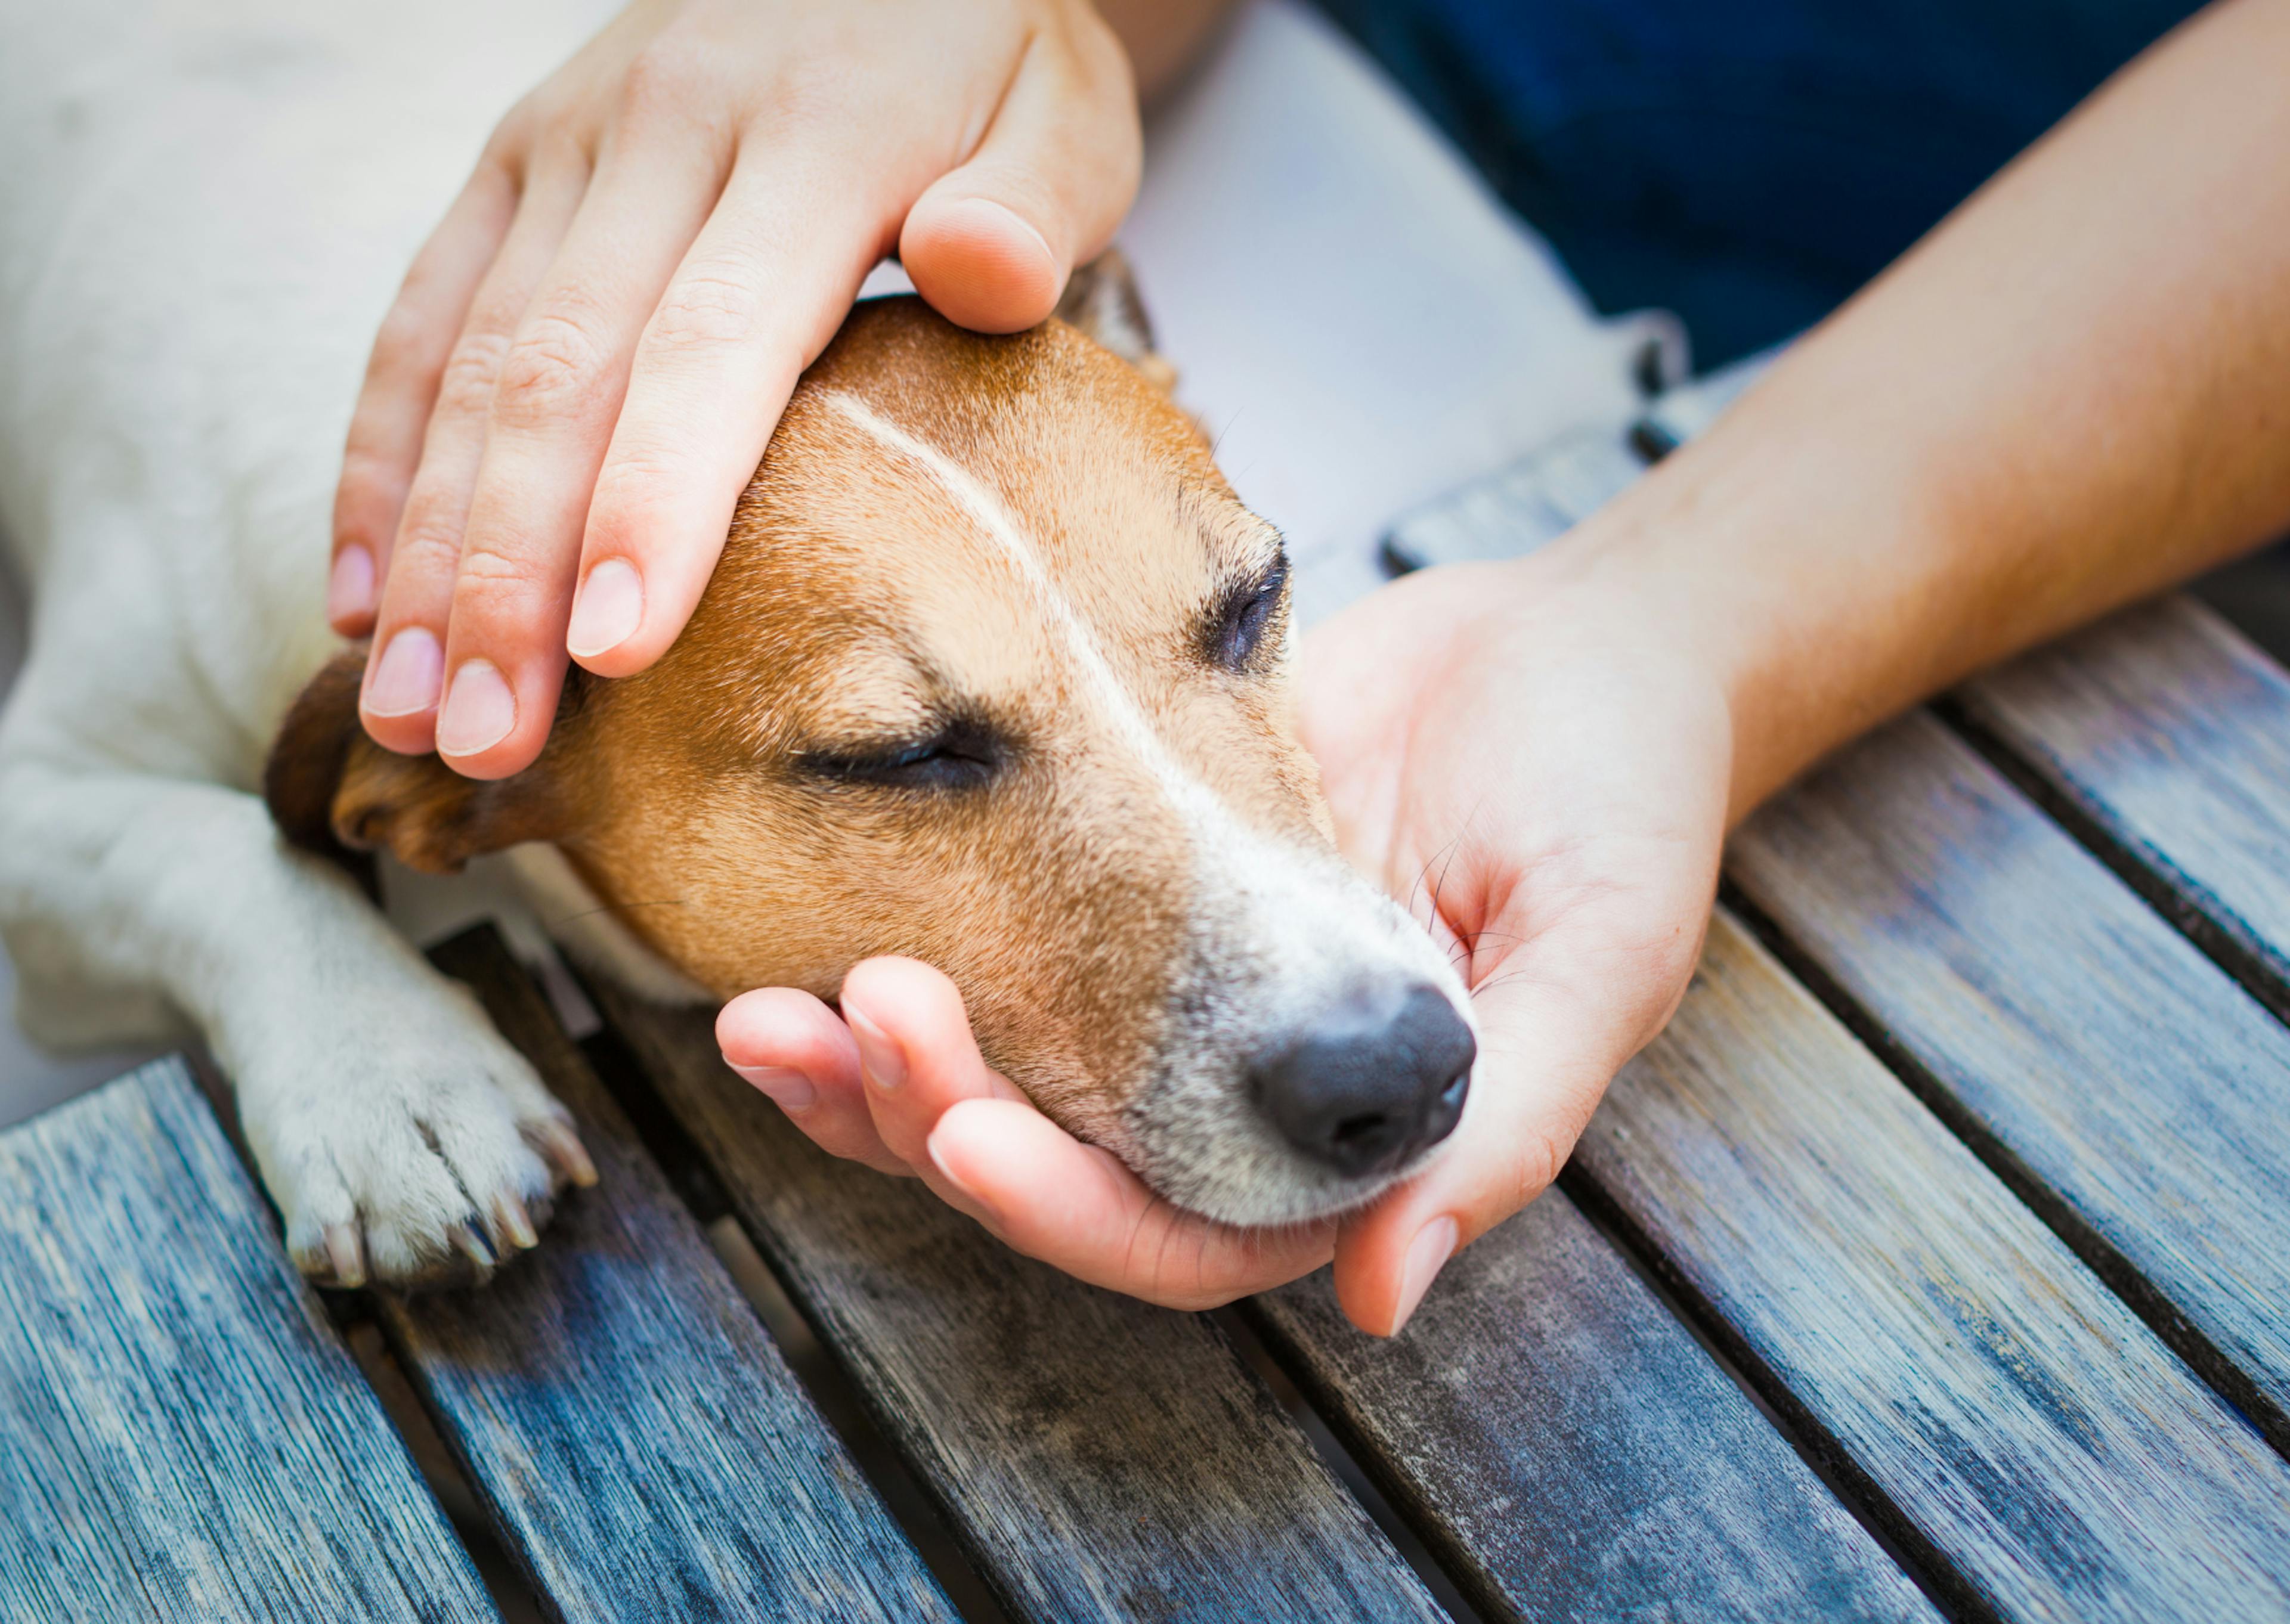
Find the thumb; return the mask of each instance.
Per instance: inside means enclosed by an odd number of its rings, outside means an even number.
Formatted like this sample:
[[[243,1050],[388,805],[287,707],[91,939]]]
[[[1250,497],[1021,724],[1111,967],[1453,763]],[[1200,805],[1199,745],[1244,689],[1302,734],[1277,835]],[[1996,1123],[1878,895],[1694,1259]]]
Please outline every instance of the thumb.
[[[1073,268],[1105,246],[1134,197],[1142,158],[1135,89],[1121,46],[1093,16],[1033,38],[987,134],[967,160],[927,188],[909,212],[901,236],[901,260],[920,295],[949,319],[978,332],[1015,332],[1049,316]]]
[[[1397,1334],[1453,1254],[1540,1195],[1557,1176],[1609,1081],[1631,1048],[1578,1000],[1546,985],[1494,988],[1476,1000],[1481,1020],[1479,1053],[1464,1112],[1447,1145],[1425,1171],[1344,1222],[1336,1248],[1334,1280],[1340,1301],[1353,1324],[1376,1335]]]

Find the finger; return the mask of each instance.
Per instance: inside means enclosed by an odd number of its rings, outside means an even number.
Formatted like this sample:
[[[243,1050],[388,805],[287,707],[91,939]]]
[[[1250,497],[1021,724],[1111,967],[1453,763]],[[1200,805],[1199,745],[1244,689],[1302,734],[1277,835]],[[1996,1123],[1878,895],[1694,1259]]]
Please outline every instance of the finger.
[[[1453,1254],[1541,1194],[1557,1174],[1613,1073],[1627,1060],[1631,1045],[1617,1043],[1613,1026],[1596,1006],[1558,986],[1522,982],[1493,989],[1474,1002],[1480,1016],[1479,1054],[1462,1117],[1429,1168],[1344,1221],[1336,1249],[1335,1281],[1340,1302],[1355,1324],[1373,1334],[1395,1335],[1405,1326]]]
[[[1027,1103],[973,1099],[946,1110],[927,1141],[932,1162],[943,1179],[981,1209],[993,1231],[1015,1249],[1085,1281],[1172,1308],[1203,1309],[1295,1279],[1328,1260],[1333,1224],[1239,1231],[1182,1212],[1155,1196],[1117,1156],[1079,1142]]]
[[[933,968],[913,960],[879,957],[853,968],[842,988],[842,1011],[859,1047],[867,1098],[885,1147],[919,1170],[935,1190],[1018,1249],[1085,1280],[1170,1306],[1206,1307],[1307,1273],[1329,1256],[1334,1227],[1268,1232],[1237,1231],[1177,1211],[1153,1195],[1116,1156],[1072,1139],[984,1063],[953,982]]]
[[[369,734],[386,748],[410,754],[433,748],[436,712],[443,681],[445,632],[468,504],[480,463],[494,388],[511,335],[569,227],[587,183],[586,164],[559,160],[529,174],[516,220],[471,303],[468,316],[443,368],[423,441],[421,459],[407,493],[391,552],[361,699],[361,717]]]
[[[720,555],[738,498],[751,478],[798,376],[832,338],[884,244],[884,184],[852,169],[855,153],[817,162],[755,146],[744,150],[716,209],[660,300],[637,346],[626,397],[597,481],[580,556],[580,588],[563,646],[589,670],[605,676],[629,676],[654,661],[688,621]]]
[[[511,173],[488,154],[415,258],[377,334],[349,428],[334,506],[327,612],[332,629],[348,637],[372,630],[394,536],[420,457],[441,374],[485,272],[497,258],[516,212],[516,188]]]
[[[1049,316],[1072,268],[1104,248],[1135,196],[1142,157],[1135,98],[1125,54],[1093,16],[1061,32],[1036,35],[985,137],[968,160],[934,182],[909,210],[901,235],[901,259],[922,296],[949,320],[981,332],[1013,332]]]
[[[1023,1093],[989,1068],[981,1053],[959,993],[944,973],[915,960],[885,956],[863,962],[848,972],[841,992],[841,1011],[857,1045],[865,1097],[876,1130],[889,1152],[919,1172],[931,1172],[927,1137],[944,1111],[965,1100],[992,1099],[1023,1102]]]
[[[820,999],[795,989],[775,988],[749,992],[733,1000],[719,1012],[716,1032],[726,1061],[737,1073],[774,1101],[796,1125],[831,1155],[862,1162],[885,1172],[911,1177],[912,1170],[890,1153],[877,1132],[862,1091],[858,1048],[847,1027]]]
[[[621,408],[639,336],[680,260],[718,196],[729,143],[653,135],[608,156],[504,361],[491,412],[452,599],[445,694],[436,732],[440,757],[469,777],[500,778],[530,764],[546,742],[566,660],[566,626],[585,524],[597,474]]]

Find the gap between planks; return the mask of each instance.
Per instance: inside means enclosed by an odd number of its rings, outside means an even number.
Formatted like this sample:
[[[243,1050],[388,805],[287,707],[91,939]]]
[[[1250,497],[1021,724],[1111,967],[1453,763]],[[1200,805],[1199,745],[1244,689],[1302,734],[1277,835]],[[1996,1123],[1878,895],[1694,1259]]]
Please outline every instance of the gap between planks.
[[[1991,1127],[1798,942],[1728,878],[1721,881],[1720,900],[1803,986],[1867,1048],[2119,1299],[2216,1394],[2245,1418],[2277,1452],[2290,1460],[2290,1418],[2125,1253],[2107,1239],[2066,1197],[2010,1148]]]

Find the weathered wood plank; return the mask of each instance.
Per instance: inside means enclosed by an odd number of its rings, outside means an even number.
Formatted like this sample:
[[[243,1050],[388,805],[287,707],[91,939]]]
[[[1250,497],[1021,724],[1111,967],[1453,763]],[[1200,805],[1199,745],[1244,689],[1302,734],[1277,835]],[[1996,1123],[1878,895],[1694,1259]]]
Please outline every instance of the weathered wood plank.
[[[348,1352],[281,1251],[273,1224],[180,1060],[158,1061],[0,1137],[0,1618],[46,1624],[326,1619],[438,1621],[496,1618],[480,1583]]]
[[[1852,1002],[1938,1108],[2211,1379],[2246,1408],[2278,1444],[2290,1445],[2290,1033],[1968,748],[1927,716],[1916,716],[1846,753],[1754,820],[1734,841],[1727,869],[1746,897]]]
[[[1437,1620],[1437,1604],[1211,1323],[1099,1292],[1013,1254],[918,1187],[827,1157],[723,1065],[706,1015],[648,1007],[601,987],[597,998],[730,1190],[738,1213],[828,1344],[837,1352],[1012,1613],[1029,1620]]]
[[[496,932],[481,926],[433,952],[439,967],[471,984],[504,1034],[526,1054],[579,1120],[601,1182],[565,1202],[538,1250],[505,1268],[484,1292],[378,1301],[384,1328],[509,1544],[565,1624],[600,1620],[945,1620],[956,1614],[821,1416],[701,1234]]]
[[[2290,1612],[2290,1467],[2194,1375],[1728,915],[1718,914],[1693,988],[1671,1028],[1618,1079],[1577,1153],[1587,1186],[1643,1237],[1779,1405],[1834,1452],[1834,1464],[1903,1547],[1925,1556],[1960,1604],[2013,1619],[2278,1620]]]
[[[2130,879],[2283,1017],[2290,1020],[2290,675],[2206,605],[2177,595],[2137,608],[1965,686],[1956,697],[1962,718],[2002,748],[2054,806]]]
[[[1565,1196],[1552,1191],[1455,1260],[1400,1339],[1367,1338],[1344,1321],[1325,1273],[1253,1300],[1253,1317],[1277,1355],[1489,1619],[1611,1620],[1934,1619],[1930,1604]]]

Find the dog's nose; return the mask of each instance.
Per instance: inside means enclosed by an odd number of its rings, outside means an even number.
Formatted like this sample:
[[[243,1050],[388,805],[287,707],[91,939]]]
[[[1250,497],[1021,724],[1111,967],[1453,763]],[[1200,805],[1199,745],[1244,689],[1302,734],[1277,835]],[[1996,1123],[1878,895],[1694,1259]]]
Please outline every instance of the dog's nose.
[[[1448,998],[1427,984],[1388,985],[1356,996],[1326,1014],[1297,1040],[1260,1059],[1249,1076],[1258,1107],[1290,1143],[1305,1155],[1349,1176],[1364,1177],[1389,1171],[1450,1133],[1460,1116],[1476,1054],[1476,1039]]]

